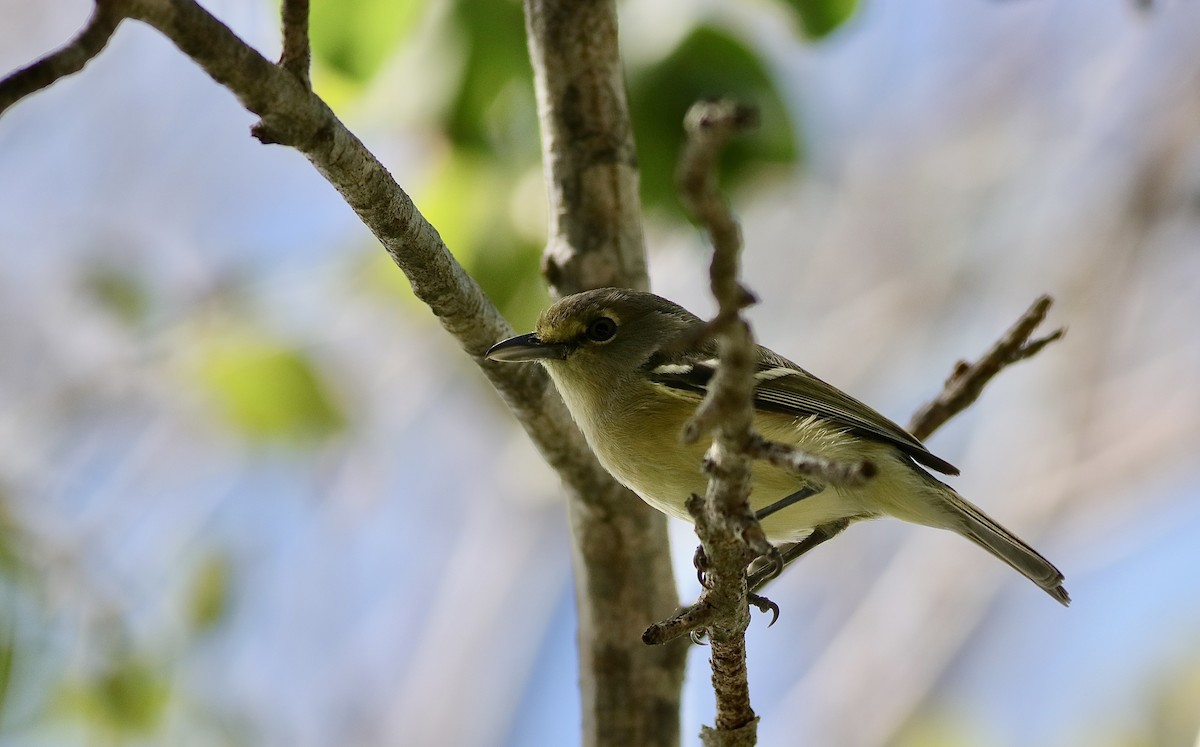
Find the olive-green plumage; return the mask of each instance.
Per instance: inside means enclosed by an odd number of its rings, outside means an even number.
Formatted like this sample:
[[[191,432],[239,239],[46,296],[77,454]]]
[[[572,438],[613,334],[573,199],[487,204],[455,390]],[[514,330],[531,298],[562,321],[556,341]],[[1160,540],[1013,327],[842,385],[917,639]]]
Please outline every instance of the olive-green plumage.
[[[498,343],[487,354],[500,361],[537,361],[543,364],[601,463],[621,482],[662,512],[687,520],[685,501],[692,493],[704,494],[707,480],[700,467],[706,444],[683,445],[678,435],[700,401],[716,365],[713,343],[701,341],[695,349],[677,349],[704,322],[678,305],[649,293],[609,287],[561,298],[541,315],[535,332]],[[763,528],[772,541],[796,542],[820,525],[886,516],[958,532],[1010,565],[1063,604],[1070,602],[1060,572],[1036,551],[921,467],[956,475],[956,468],[929,452],[923,444],[889,419],[766,348],[758,347],[755,426],[763,436],[838,462],[870,461],[876,468],[875,476],[860,487],[808,484],[791,473],[759,461],[753,467],[752,507],[759,511],[807,487],[817,492],[763,518]]]

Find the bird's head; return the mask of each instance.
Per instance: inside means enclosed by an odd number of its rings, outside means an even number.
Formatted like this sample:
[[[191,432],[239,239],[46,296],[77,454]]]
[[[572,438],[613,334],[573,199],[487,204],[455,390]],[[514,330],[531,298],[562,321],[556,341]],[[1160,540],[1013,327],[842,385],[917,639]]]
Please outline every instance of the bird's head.
[[[559,300],[541,314],[534,332],[502,341],[491,347],[485,356],[494,361],[539,361],[553,374],[569,371],[592,382],[614,381],[623,375],[635,372],[666,344],[678,339],[680,334],[702,322],[677,304],[650,293],[618,288],[603,288],[570,295]]]

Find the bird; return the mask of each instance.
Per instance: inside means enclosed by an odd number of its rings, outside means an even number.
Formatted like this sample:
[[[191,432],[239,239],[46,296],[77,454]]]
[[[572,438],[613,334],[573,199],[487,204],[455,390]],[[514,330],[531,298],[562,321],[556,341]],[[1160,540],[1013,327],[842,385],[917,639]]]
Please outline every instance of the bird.
[[[495,343],[485,357],[497,362],[535,362],[543,366],[603,467],[653,508],[690,522],[685,502],[692,494],[704,494],[708,479],[701,467],[706,447],[702,442],[684,443],[679,435],[703,398],[718,366],[715,340],[703,333],[705,322],[676,303],[648,292],[619,288],[599,288],[562,297],[542,312],[532,332]],[[766,347],[757,346],[754,395],[754,427],[763,437],[835,462],[871,464],[873,476],[859,484],[825,484],[762,461],[753,463],[750,502],[769,541],[786,545],[783,559],[790,562],[858,521],[888,516],[924,526],[950,530],[966,538],[1016,570],[1064,606],[1070,603],[1062,572],[1038,552],[930,472],[955,475],[960,472],[896,423]]]

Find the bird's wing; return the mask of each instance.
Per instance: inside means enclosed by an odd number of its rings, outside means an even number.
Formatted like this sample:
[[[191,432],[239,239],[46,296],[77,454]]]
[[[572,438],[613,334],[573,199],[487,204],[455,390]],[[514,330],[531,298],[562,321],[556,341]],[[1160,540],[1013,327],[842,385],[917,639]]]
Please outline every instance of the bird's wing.
[[[760,346],[756,374],[755,407],[761,410],[802,417],[817,416],[860,436],[892,444],[917,462],[944,474],[957,475],[959,469],[930,452],[921,442],[901,427],[868,406],[812,375],[790,361]],[[653,381],[672,388],[696,393],[703,397],[718,362],[712,358],[700,360],[652,360],[647,363],[647,372]]]

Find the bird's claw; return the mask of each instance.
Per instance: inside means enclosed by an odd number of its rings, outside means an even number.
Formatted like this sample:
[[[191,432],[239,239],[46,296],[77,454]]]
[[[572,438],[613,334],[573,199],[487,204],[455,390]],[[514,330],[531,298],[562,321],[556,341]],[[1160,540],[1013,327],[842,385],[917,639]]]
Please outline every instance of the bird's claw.
[[[769,612],[772,614],[772,618],[768,626],[769,627],[773,626],[778,619],[780,614],[780,610],[779,606],[768,598],[752,593],[747,594],[748,603],[755,606],[763,613]]]
[[[707,578],[707,570],[709,566],[707,556],[702,545],[698,545],[696,549],[693,558],[693,564],[697,572],[697,578],[702,588],[707,589],[711,588]]]

